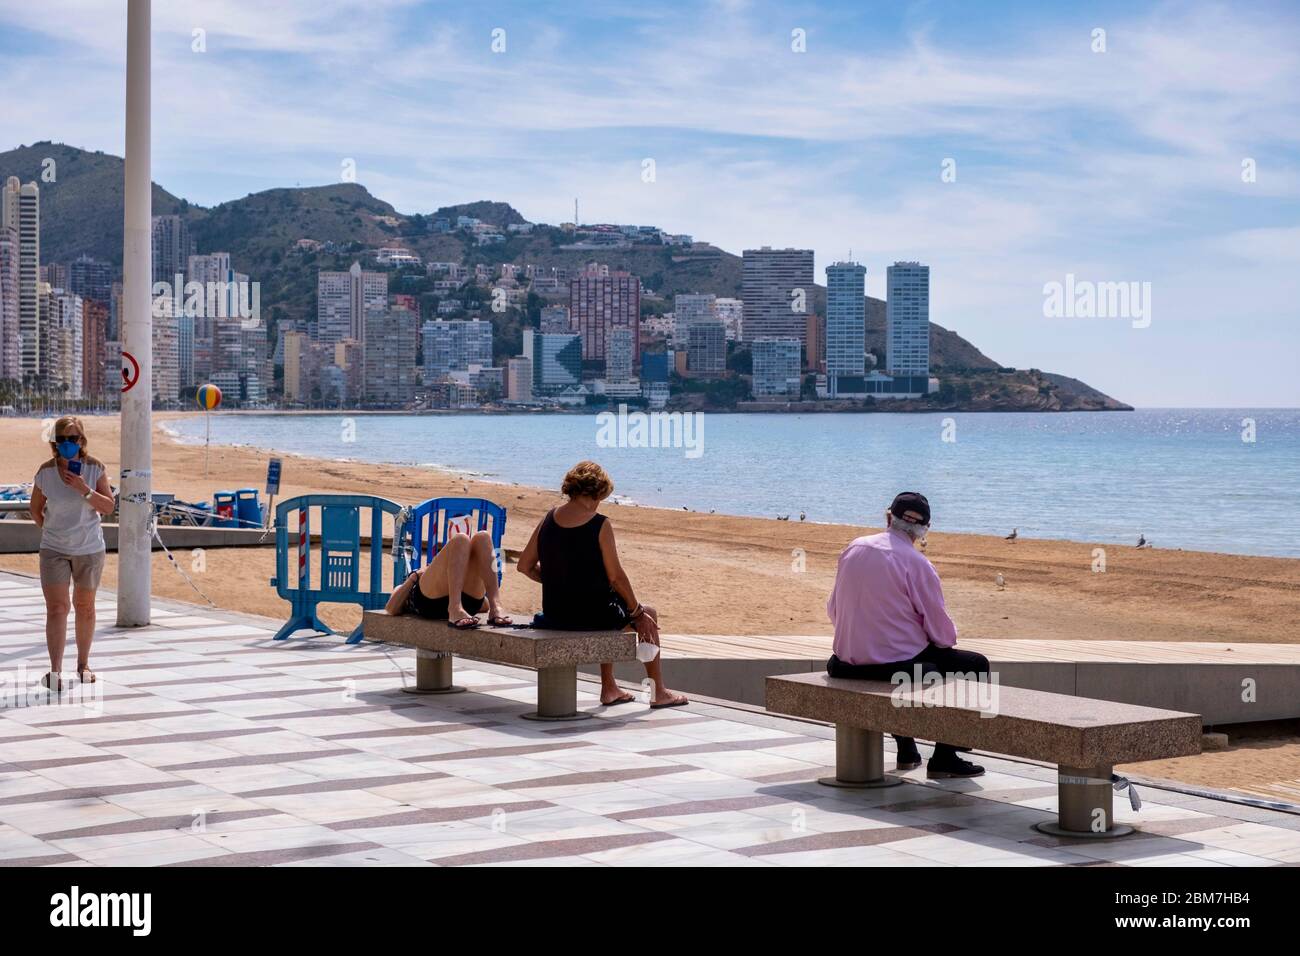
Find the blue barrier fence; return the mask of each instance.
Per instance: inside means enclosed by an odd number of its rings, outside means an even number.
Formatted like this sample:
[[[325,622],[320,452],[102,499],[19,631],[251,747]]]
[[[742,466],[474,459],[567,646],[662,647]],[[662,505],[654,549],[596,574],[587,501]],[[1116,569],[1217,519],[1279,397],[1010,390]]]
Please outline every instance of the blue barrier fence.
[[[493,502],[479,498],[433,498],[425,501],[411,509],[402,532],[400,552],[407,563],[407,573],[430,563],[446,542],[458,522],[473,532],[490,531],[495,555],[499,584],[502,578],[504,562],[502,549],[506,520],[505,508]]]
[[[400,549],[395,549],[390,587],[384,588],[383,514],[393,515],[395,534],[401,536],[400,517],[402,505],[374,495],[303,495],[281,502],[276,508],[276,576],[270,580],[280,596],[291,603],[291,617],[274,636],[279,641],[300,630],[334,633],[317,617],[317,606],[322,603],[358,604],[365,610],[383,609],[395,586],[407,576]],[[312,508],[320,508],[321,586],[312,588]],[[369,589],[361,590],[362,509],[369,509]],[[299,518],[293,536],[298,562],[296,579],[289,576],[290,531],[289,514],[296,512]],[[358,643],[363,633],[359,624],[349,637],[347,643]]]

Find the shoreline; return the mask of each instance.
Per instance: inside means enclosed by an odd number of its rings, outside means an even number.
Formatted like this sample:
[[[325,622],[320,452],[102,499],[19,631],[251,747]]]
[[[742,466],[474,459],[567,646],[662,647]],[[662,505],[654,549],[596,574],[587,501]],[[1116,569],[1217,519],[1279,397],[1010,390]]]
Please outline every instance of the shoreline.
[[[212,448],[240,449],[307,462],[317,461],[372,467],[419,468],[466,481],[473,481],[508,489],[520,489],[539,494],[550,493],[544,487],[517,481],[470,469],[430,462],[374,460],[351,457],[324,457],[251,443],[228,443],[212,442]],[[428,413],[375,410],[339,412],[319,410],[265,411],[267,410],[230,410],[221,414],[289,416],[307,415],[346,418],[370,415],[404,416],[441,413]],[[179,420],[198,420],[203,412],[174,410],[154,412],[154,428],[172,442],[183,447],[204,448],[202,438],[189,439],[166,426],[168,422]],[[1150,546],[1147,550],[1168,553],[1233,558],[1291,561],[1300,566],[1300,557],[1293,556],[1174,547],[1164,548]],[[1111,549],[1134,549],[1127,541],[1087,538],[1052,538],[1021,534],[1018,542],[1038,542],[1051,545]],[[615,492],[610,501],[623,506],[653,510],[676,516],[687,514],[701,515],[706,513],[695,508],[677,507],[643,502]],[[862,533],[879,527],[842,521],[810,519],[806,521],[782,521],[783,524],[854,529]],[[774,516],[716,510],[707,513],[711,517],[763,522],[778,521]],[[1001,536],[967,531],[950,531],[942,533],[949,537],[995,540]]]

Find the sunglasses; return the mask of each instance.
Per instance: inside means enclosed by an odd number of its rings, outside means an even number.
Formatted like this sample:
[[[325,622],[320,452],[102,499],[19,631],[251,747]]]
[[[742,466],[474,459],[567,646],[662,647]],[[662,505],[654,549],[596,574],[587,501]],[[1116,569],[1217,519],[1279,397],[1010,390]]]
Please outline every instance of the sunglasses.
[[[56,442],[69,441],[78,441],[82,440],[84,436],[77,434],[66,434],[64,435],[56,435],[54,439]]]

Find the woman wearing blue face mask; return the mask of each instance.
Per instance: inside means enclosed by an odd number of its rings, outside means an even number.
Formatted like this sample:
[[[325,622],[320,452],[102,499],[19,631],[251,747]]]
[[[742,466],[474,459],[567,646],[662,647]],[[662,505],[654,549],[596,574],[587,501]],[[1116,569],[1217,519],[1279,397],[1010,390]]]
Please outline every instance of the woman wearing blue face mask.
[[[113,494],[103,463],[86,454],[86,434],[80,418],[67,416],[56,420],[50,444],[55,456],[40,467],[33,482],[30,513],[42,532],[39,557],[40,577],[47,609],[46,634],[51,669],[41,683],[56,692],[62,689],[62,671],[69,610],[75,608],[75,634],[77,649],[77,673],[80,680],[89,684],[97,679],[87,665],[95,628],[95,600],[105,561],[105,546],[100,520],[115,509]],[[73,590],[69,601],[69,583]]]

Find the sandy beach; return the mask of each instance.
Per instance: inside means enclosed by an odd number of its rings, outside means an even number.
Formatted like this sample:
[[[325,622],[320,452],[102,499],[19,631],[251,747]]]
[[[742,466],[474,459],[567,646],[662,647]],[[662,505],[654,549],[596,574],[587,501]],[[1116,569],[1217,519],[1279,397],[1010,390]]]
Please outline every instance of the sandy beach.
[[[1300,560],[1056,541],[935,533],[928,539],[927,554],[943,578],[947,603],[962,636],[1000,639],[1139,640],[1292,643],[1300,633]],[[666,633],[831,634],[824,607],[840,550],[853,538],[875,528],[894,489],[882,489],[880,502],[863,502],[862,526],[814,524],[607,504],[624,562],[640,598],[658,607]],[[560,499],[558,491],[474,481],[432,469],[284,456],[281,498],[311,492],[378,494],[408,505],[435,495],[467,494],[496,500],[509,508],[506,549],[522,549],[536,522]],[[1300,743],[1284,728],[1229,751],[1143,765],[1142,773],[1216,786],[1266,785],[1300,779]],[[189,500],[209,500],[214,489],[264,486],[268,452],[248,448],[213,448],[210,477],[204,479],[204,448],[175,442],[159,429],[154,445],[153,488]],[[288,608],[267,583],[274,570],[272,540],[264,548],[210,549],[203,571],[192,575],[198,588],[220,607],[283,618]],[[28,482],[48,453],[38,419],[0,418],[0,444],[5,448],[0,483]],[[117,475],[119,434],[117,417],[86,417],[91,451]],[[154,591],[162,597],[202,603],[202,599],[158,552],[154,558]],[[506,606],[517,613],[534,610],[539,604],[539,586],[507,570],[504,592]],[[0,568],[35,574],[36,555],[2,555]],[[334,627],[353,627],[358,612],[345,607],[326,608],[322,616]],[[116,558],[109,554],[104,586],[116,587]],[[1094,572],[1094,547],[1105,548],[1105,573]],[[179,413],[156,413],[155,426]],[[1001,572],[1005,590],[994,582]]]

